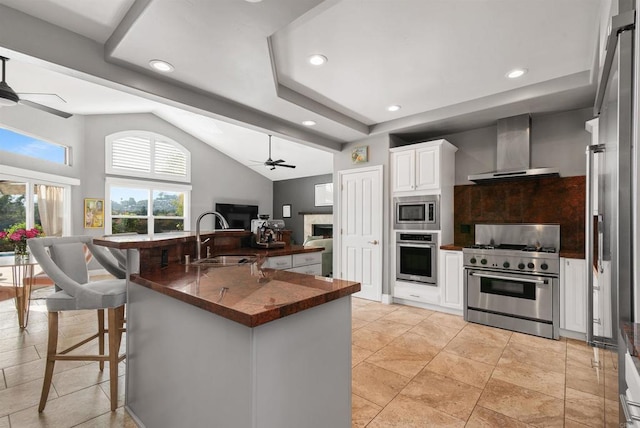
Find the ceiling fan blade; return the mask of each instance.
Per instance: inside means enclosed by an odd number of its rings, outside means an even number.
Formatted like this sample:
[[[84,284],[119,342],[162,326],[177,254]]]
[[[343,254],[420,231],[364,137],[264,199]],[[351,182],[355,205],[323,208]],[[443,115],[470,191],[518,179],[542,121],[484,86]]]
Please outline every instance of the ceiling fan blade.
[[[41,99],[42,101],[59,102],[67,103],[67,101],[59,95],[54,93],[17,93],[18,97],[19,95],[21,99],[35,100],[33,99]]]
[[[27,100],[20,100],[19,103],[39,110],[47,112],[66,119],[72,116],[72,114],[59,110],[40,104]]]
[[[272,162],[275,164],[277,164],[285,162],[283,159],[280,159]]]
[[[296,168],[296,166],[295,165],[281,164],[277,164],[274,166],[283,167],[292,168]]]

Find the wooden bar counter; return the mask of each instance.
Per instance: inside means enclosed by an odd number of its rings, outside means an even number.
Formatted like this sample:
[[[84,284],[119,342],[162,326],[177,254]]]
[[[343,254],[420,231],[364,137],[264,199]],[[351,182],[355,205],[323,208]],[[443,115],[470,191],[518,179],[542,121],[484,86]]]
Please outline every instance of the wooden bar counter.
[[[125,403],[128,411],[140,426],[153,427],[200,426],[241,427],[351,427],[351,294],[360,290],[360,283],[263,268],[264,257],[308,251],[300,247],[266,250],[245,247],[241,241],[244,237],[233,232],[216,232],[213,240],[225,244],[213,247],[213,254],[238,254],[259,256],[255,262],[221,267],[185,265],[183,257],[195,249],[193,234],[186,232],[177,237],[105,237],[94,240],[96,244],[125,249],[130,263],[139,255],[141,272],[131,275],[128,284],[127,322],[127,359]]]

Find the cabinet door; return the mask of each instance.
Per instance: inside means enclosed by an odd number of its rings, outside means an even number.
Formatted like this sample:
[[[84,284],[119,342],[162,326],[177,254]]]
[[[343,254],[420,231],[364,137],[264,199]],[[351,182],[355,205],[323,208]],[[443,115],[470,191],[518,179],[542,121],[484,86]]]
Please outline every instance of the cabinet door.
[[[440,185],[439,156],[440,151],[438,147],[430,147],[416,150],[416,169],[415,190],[430,190],[439,189]]]
[[[462,310],[463,308],[463,261],[462,252],[458,251],[440,251],[440,271],[439,273],[440,283],[443,295],[440,305]]]
[[[586,316],[587,303],[585,269],[585,261],[581,259],[574,259],[562,258],[561,261],[560,285],[563,298],[561,309],[561,328],[575,332],[586,333]]]
[[[393,169],[392,186],[394,192],[412,191],[415,190],[415,150],[408,150],[406,151],[392,153],[392,165]]]

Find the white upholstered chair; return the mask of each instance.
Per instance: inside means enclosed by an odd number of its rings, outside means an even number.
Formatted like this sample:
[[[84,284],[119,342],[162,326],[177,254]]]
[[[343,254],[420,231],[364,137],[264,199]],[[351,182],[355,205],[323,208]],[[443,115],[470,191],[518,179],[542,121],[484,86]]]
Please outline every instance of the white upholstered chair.
[[[105,361],[109,361],[111,410],[115,410],[117,406],[118,363],[124,359],[124,355],[119,355],[119,351],[124,320],[124,311],[126,300],[126,271],[108,255],[106,249],[93,245],[91,236],[74,236],[70,237],[46,237],[29,239],[28,244],[31,252],[43,270],[54,283],[56,291],[45,299],[48,312],[48,343],[44,382],[38,411],[42,412],[45,407],[51,384],[55,362],[59,360],[87,360],[100,362],[100,370],[103,370]],[[58,314],[62,311],[96,309],[98,313],[98,332],[76,344],[62,351],[57,351],[58,331]],[[87,247],[97,262],[116,278],[97,281],[89,281],[88,270],[84,251]],[[71,355],[70,352],[96,338],[99,344],[99,355]],[[104,336],[108,332],[109,351],[105,354]],[[108,316],[108,331],[104,326],[104,312],[106,308]]]

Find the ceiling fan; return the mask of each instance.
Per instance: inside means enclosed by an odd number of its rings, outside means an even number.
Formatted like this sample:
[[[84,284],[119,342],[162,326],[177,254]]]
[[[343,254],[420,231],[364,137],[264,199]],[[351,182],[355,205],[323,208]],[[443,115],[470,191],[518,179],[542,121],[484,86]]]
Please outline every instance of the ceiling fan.
[[[5,57],[0,56],[0,61],[2,61],[2,79],[0,82],[0,106],[13,106],[18,103],[56,115],[63,118],[68,118],[72,116],[72,114],[46,106],[35,102],[20,98],[18,94],[5,82],[5,74],[6,62],[10,59]],[[62,98],[54,94],[31,94],[23,93],[20,95],[53,95],[61,99]]]
[[[293,165],[284,164],[285,160],[281,159],[275,161],[271,159],[271,135],[269,135],[269,154],[268,159],[262,164],[266,166],[271,170],[275,170],[277,166],[278,167],[295,168],[297,166]]]

